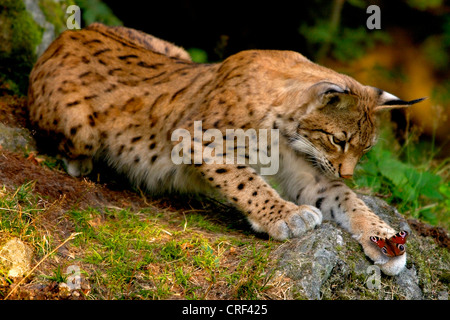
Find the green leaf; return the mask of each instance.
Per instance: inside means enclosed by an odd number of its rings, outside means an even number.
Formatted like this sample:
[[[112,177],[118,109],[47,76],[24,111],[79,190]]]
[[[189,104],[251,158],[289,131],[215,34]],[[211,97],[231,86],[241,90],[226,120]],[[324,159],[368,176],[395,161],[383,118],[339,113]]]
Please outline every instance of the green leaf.
[[[208,60],[208,56],[206,52],[206,51],[203,50],[198,48],[191,48],[187,50],[192,60],[193,61],[197,63],[206,63]]]
[[[446,198],[450,198],[450,181],[449,183],[443,184],[440,185],[439,190]]]
[[[423,172],[419,174],[419,178],[417,180],[417,190],[418,188],[420,194],[429,198],[433,199],[437,199],[439,200],[444,199],[442,195],[439,191],[439,186],[441,182],[442,178],[429,172]]]
[[[379,167],[382,175],[391,181],[396,187],[400,187],[404,185],[409,181],[405,174],[405,165],[399,161],[393,158],[389,158],[386,152],[384,152],[383,160],[379,162]]]

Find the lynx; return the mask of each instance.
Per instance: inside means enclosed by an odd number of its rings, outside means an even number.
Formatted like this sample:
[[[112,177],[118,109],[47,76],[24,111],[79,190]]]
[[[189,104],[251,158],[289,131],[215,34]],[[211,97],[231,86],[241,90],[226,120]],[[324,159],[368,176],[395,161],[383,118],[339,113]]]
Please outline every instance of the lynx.
[[[239,52],[220,63],[208,64],[194,63],[183,49],[147,34],[123,27],[109,27],[96,23],[82,30],[63,32],[38,60],[30,75],[29,100],[29,115],[31,124],[50,141],[54,142],[56,150],[65,158],[68,173],[74,176],[87,175],[93,169],[93,159],[102,159],[137,185],[143,185],[151,192],[215,192],[230,202],[242,212],[256,231],[265,232],[277,240],[300,237],[320,224],[323,219],[332,220],[349,232],[362,246],[366,255],[388,275],[398,274],[406,264],[405,244],[406,232],[397,232],[370,210],[342,180],[351,178],[358,159],[376,143],[376,115],[383,110],[408,106],[421,100],[405,101],[377,88],[362,85],[350,77],[313,63],[299,53],[288,51],[254,50]],[[260,174],[261,164],[217,162],[204,158],[199,162],[175,164],[171,158],[174,148],[180,143],[172,138],[179,128],[191,133],[189,148],[181,150],[184,154],[198,150],[207,150],[215,142],[196,139],[194,132],[197,121],[201,121],[201,132],[216,128],[223,134],[222,141],[236,138],[227,136],[226,129],[259,130],[270,129],[280,133],[275,145],[279,153],[279,169],[275,175],[283,191],[283,197],[269,185],[264,176]],[[225,147],[209,153],[215,158],[221,149],[223,155],[249,145],[246,138],[245,143],[230,150]],[[251,150],[246,148],[244,158],[249,161]]]

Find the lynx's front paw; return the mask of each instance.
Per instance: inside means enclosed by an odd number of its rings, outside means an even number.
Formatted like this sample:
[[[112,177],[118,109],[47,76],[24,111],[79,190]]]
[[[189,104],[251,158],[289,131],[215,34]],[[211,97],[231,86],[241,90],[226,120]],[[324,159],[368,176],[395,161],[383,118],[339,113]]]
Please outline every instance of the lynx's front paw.
[[[276,221],[268,227],[268,231],[269,235],[278,240],[283,240],[294,237],[300,237],[308,231],[313,229],[322,222],[322,212],[317,208],[313,206],[307,205],[300,205],[297,211],[287,214],[285,218]]]
[[[373,237],[368,236],[364,236],[360,241],[363,247],[365,253],[375,264],[379,266],[382,271],[387,275],[393,276],[399,274],[404,268],[406,264],[406,258],[407,254],[403,251],[400,255],[395,256],[386,254],[386,250],[374,241]]]

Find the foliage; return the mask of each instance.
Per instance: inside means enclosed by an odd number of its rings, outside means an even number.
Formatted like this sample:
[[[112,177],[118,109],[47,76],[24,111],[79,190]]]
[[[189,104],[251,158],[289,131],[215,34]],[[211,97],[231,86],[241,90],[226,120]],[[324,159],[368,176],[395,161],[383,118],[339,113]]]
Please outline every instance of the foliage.
[[[387,32],[380,30],[376,32],[369,32],[363,23],[356,26],[346,21],[342,22],[341,20],[349,17],[343,12],[346,11],[345,1],[337,0],[326,4],[317,1],[309,7],[315,8],[317,6],[328,6],[328,10],[319,10],[311,11],[312,21],[306,21],[301,23],[299,31],[307,41],[309,53],[314,59],[319,62],[329,55],[338,60],[347,62],[361,57],[368,49],[373,48],[376,43],[381,42],[388,43],[390,38]],[[347,1],[348,5],[358,11],[360,16],[366,16],[365,10],[368,5],[365,1],[360,0]]]
[[[407,0],[408,5],[414,8],[421,10],[426,10],[432,8],[437,8],[443,5],[444,0]]]
[[[299,31],[307,40],[312,51],[317,53],[313,55],[315,59],[321,61],[326,53],[319,48],[324,48],[324,44],[328,43],[332,49],[330,53],[334,58],[340,61],[350,61],[362,57],[367,50],[374,47],[377,42],[381,42],[385,43],[389,42],[390,38],[388,34],[384,32],[379,32],[368,34],[366,28],[361,26],[356,28],[344,27],[334,34],[330,32],[330,25],[329,21],[320,19],[312,26],[303,23],[299,29]]]
[[[208,56],[206,52],[206,51],[203,50],[198,48],[190,48],[187,50],[192,59],[192,61],[199,63],[206,63],[208,60]]]
[[[117,18],[109,7],[104,3],[100,0],[75,0],[76,4],[81,8],[82,15],[82,19],[85,26],[86,26],[94,22],[100,22],[112,26],[122,25],[122,22]]]
[[[57,269],[52,270],[52,275],[48,276],[49,275],[43,275],[43,278],[48,280],[53,281],[57,283],[63,283],[67,281],[67,274],[65,274],[63,269],[60,264],[55,268]]]
[[[342,62],[348,62],[361,57],[378,43],[391,43],[389,32],[383,26],[381,30],[370,31],[365,27],[365,20],[360,17],[367,17],[366,8],[373,3],[366,0],[340,0],[328,1],[317,0],[309,2],[307,7],[309,19],[301,22],[299,29],[300,34],[306,38],[308,55],[313,57],[318,63],[326,57],[331,57]],[[437,70],[444,69],[448,72],[450,57],[450,16],[444,14],[443,0],[407,0],[404,9],[412,12],[433,10],[434,19],[441,25],[440,32],[434,30],[425,36],[423,49]],[[378,3],[381,9],[382,15],[387,11],[392,10],[388,1]],[[383,15],[382,22],[386,21]]]
[[[448,177],[439,174],[450,164],[444,162],[437,166],[432,165],[433,153],[431,144],[408,144],[401,149],[393,147],[395,139],[391,129],[385,128],[381,133],[379,142],[368,154],[363,157],[355,182],[357,187],[368,187],[375,193],[388,196],[387,201],[397,206],[398,210],[415,218],[421,218],[430,223],[435,224],[439,221],[448,227],[450,221],[446,214],[450,209],[449,187]],[[422,156],[428,154],[428,158]]]

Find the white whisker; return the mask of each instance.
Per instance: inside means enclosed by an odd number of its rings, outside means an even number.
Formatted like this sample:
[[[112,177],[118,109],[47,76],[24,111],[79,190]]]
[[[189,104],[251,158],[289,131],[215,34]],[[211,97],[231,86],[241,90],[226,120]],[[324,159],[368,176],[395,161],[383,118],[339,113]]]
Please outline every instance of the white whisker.
[[[290,140],[290,144],[292,148],[298,152],[305,154],[305,159],[311,162],[314,167],[328,174],[335,175],[335,169],[331,166],[329,162],[320,150],[315,147],[314,144],[300,134],[295,134]]]

